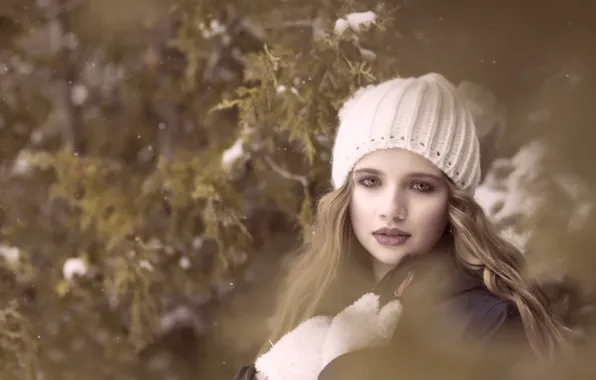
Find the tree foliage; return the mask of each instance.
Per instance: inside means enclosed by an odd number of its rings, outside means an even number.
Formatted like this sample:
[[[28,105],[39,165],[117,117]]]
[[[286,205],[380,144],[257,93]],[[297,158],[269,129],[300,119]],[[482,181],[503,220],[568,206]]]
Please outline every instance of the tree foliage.
[[[589,168],[592,112],[588,109],[593,79],[588,60],[569,60],[565,54],[527,61],[559,24],[548,16],[534,18],[532,6],[512,15],[507,4],[483,6],[445,5],[431,1],[394,6],[387,3],[328,0],[317,2],[224,1],[168,1],[6,0],[0,6],[0,190],[0,252],[3,278],[0,345],[8,377],[33,378],[39,371],[49,377],[79,377],[97,367],[97,379],[117,376],[148,377],[156,374],[141,358],[172,332],[168,317],[181,305],[189,308],[192,331],[208,330],[203,322],[211,306],[225,304],[226,284],[240,282],[274,234],[290,239],[311,220],[315,198],[328,187],[330,150],[339,106],[354,89],[395,76],[441,70],[456,83],[468,79],[493,89],[507,110],[506,122],[483,143],[496,146],[484,159],[487,167],[495,156],[512,155],[521,145],[540,137],[549,151],[539,179],[525,187],[529,195],[541,193],[544,204],[569,203],[557,209],[542,207],[512,220],[523,228],[536,229],[528,245],[543,262],[565,261],[587,290],[592,288],[589,274],[595,262],[585,258],[591,244],[591,212],[574,232],[560,234],[578,204],[595,204],[591,194],[596,178]],[[558,192],[560,180],[548,177],[554,173],[572,173],[581,179],[581,198]],[[504,54],[512,39],[495,33],[493,28],[518,35],[524,55]],[[347,16],[353,12],[373,12],[374,22],[357,25]],[[567,15],[585,26],[579,6],[566,8]],[[76,353],[86,365],[80,367],[66,360]],[[187,369],[168,369],[190,377],[197,368]],[[527,34],[528,24],[545,35]],[[583,35],[578,31],[564,38],[575,41]],[[185,363],[195,363],[194,350]]]

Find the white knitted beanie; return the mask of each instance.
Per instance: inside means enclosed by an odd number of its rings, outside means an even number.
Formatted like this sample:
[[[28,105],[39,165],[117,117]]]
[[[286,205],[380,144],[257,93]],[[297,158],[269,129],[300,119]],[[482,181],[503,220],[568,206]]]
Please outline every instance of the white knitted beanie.
[[[332,179],[334,187],[338,188],[343,185],[354,166],[364,155],[380,149],[401,148],[419,154],[429,160],[444,172],[455,184],[466,192],[473,193],[480,180],[480,166],[479,143],[472,115],[458,91],[449,81],[440,74],[430,73],[420,77],[397,78],[359,89],[351,98],[346,101],[339,112],[340,123],[333,148],[332,165]]]

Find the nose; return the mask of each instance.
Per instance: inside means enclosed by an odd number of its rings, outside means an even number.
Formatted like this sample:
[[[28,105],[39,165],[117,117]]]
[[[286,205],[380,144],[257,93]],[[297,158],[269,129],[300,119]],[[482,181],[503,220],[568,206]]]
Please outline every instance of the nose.
[[[382,199],[381,200],[380,215],[383,220],[392,221],[396,221],[403,220],[407,217],[408,211],[407,202],[404,196],[401,192],[394,190],[390,191],[387,191],[386,194],[381,195]]]

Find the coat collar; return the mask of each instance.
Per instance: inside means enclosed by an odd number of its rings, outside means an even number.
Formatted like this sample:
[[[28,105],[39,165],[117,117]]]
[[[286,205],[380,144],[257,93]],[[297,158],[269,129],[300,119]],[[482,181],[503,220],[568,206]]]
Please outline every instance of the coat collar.
[[[433,287],[437,286],[441,291],[441,297],[450,298],[462,293],[480,289],[485,289],[480,277],[473,275],[459,265],[456,261],[455,256],[451,253],[441,252],[441,254],[423,255],[406,258],[399,266],[387,273],[375,287],[374,292],[380,296],[381,304],[384,304],[401,296],[397,290],[406,283],[407,288],[403,290],[402,294],[406,293],[407,289],[417,283],[421,283],[421,278],[432,278],[433,283]],[[411,276],[411,280],[408,285],[408,277]]]

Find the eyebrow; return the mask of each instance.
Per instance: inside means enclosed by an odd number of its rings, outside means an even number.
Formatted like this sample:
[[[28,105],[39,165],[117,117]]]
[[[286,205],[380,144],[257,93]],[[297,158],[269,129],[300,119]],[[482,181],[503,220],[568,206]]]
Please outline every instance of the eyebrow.
[[[424,178],[428,178],[433,179],[438,181],[442,181],[444,179],[442,176],[429,173],[425,172],[411,172],[407,174],[407,177]],[[380,171],[376,169],[370,168],[362,168],[354,170],[354,174],[360,174],[358,173],[368,174],[379,175],[383,175],[383,172]]]

